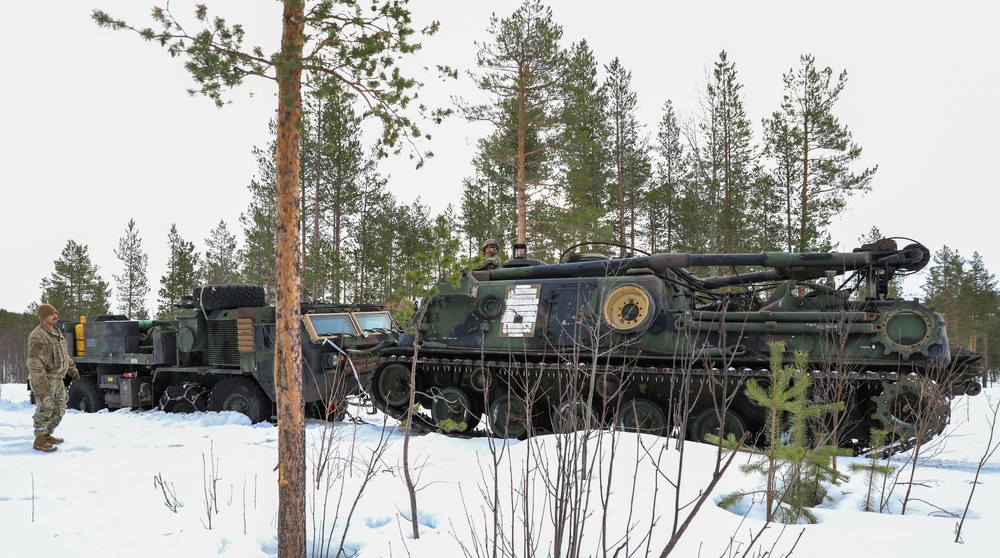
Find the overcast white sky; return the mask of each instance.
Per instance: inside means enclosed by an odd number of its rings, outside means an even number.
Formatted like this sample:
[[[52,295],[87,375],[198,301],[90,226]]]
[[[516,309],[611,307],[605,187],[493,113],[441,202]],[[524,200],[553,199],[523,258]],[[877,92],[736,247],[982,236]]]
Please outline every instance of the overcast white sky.
[[[602,65],[617,56],[630,70],[649,132],[654,134],[664,101],[671,99],[682,114],[695,111],[709,71],[723,48],[735,64],[757,139],[760,119],[779,107],[783,74],[798,65],[799,54],[813,53],[819,66],[848,71],[848,84],[834,112],[863,149],[862,165],[880,165],[870,195],[852,200],[849,211],[833,226],[834,239],[847,251],[875,224],[886,235],[912,237],[936,251],[946,244],[968,258],[978,250],[993,273],[1000,271],[1000,250],[989,233],[996,218],[994,160],[1000,148],[1000,120],[993,97],[1000,91],[994,11],[987,2],[698,2],[551,0],[555,20],[564,27],[564,44],[586,38]],[[204,250],[204,240],[221,219],[240,237],[239,216],[249,200],[246,187],[257,171],[251,148],[267,145],[267,125],[276,105],[272,84],[260,81],[229,95],[234,104],[219,110],[207,98],[186,95],[191,82],[179,59],[129,33],[99,29],[89,17],[95,7],[139,25],[148,25],[153,0],[51,0],[42,4],[22,2],[5,4],[0,22],[0,50],[6,59],[0,97],[0,182],[2,186],[0,308],[19,312],[40,297],[39,285],[69,239],[85,245],[105,281],[122,270],[113,252],[130,219],[135,219],[150,260],[148,273],[154,288],[146,305],[153,310],[158,278],[165,272],[167,230],[175,222],[182,237]],[[437,156],[416,172],[405,158],[384,163],[397,199],[407,204],[418,196],[436,211],[460,202],[460,186],[481,131],[456,120],[430,128],[435,138],[427,145]],[[489,14],[509,15],[521,1],[413,0],[411,6],[417,26],[438,18],[442,32],[426,40],[418,59],[423,65],[447,64],[465,69],[474,67],[474,40],[485,40]],[[280,2],[273,0],[206,0],[210,13],[247,26],[250,43],[274,49],[280,35]],[[441,87],[427,74],[424,101],[446,105],[452,93],[471,99],[478,94],[467,77]],[[173,0],[171,9],[188,22],[195,2]]]

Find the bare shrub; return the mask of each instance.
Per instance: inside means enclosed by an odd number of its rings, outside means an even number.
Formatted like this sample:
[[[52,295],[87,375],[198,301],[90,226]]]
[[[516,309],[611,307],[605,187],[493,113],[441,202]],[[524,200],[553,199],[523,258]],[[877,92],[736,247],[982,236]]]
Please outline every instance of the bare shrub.
[[[372,425],[353,423],[338,423],[325,421],[318,430],[318,441],[312,445],[313,451],[308,457],[311,467],[312,479],[308,501],[312,531],[310,555],[316,557],[341,556],[346,555],[345,542],[356,510],[370,482],[380,471],[379,465],[387,448],[392,427],[383,422],[375,445],[361,444],[359,438],[363,431],[373,429]]]
[[[979,478],[983,468],[1000,447],[1000,442],[994,442],[997,426],[998,412],[1000,412],[1000,402],[989,401],[989,406],[993,413],[987,417],[990,425],[990,433],[981,458],[978,463],[973,481],[972,481],[968,499],[962,513],[961,519],[956,527],[956,532],[955,543],[960,542],[962,529],[966,518],[968,514],[975,491],[979,483]]]
[[[213,517],[219,513],[217,493],[218,480],[220,480],[219,473],[219,462],[214,456],[214,442],[210,446],[210,457],[207,463],[203,452],[202,456],[203,464],[203,490],[204,498],[203,502],[206,518],[201,522],[206,529],[211,530],[212,526]]]

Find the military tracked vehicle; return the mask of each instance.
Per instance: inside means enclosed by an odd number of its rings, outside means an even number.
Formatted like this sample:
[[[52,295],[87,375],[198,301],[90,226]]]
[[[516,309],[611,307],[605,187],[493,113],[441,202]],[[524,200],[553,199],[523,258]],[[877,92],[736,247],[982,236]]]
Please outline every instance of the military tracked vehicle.
[[[520,256],[496,269],[465,271],[457,282],[442,281],[419,309],[410,329],[374,369],[367,388],[376,405],[390,414],[404,419],[412,397],[420,408],[413,424],[448,431],[471,431],[485,416],[487,433],[504,437],[525,437],[535,432],[610,427],[703,440],[709,434],[747,435],[752,444],[764,429],[765,411],[748,398],[743,388],[750,377],[766,384],[773,342],[784,342],[783,363],[793,363],[795,351],[807,352],[814,401],[844,401],[847,408],[836,416],[837,443],[864,450],[873,427],[889,430],[898,442],[940,432],[949,417],[949,399],[960,394],[974,395],[980,392],[978,354],[950,349],[942,315],[916,301],[888,298],[891,279],[921,270],[931,258],[928,249],[914,241],[901,248],[889,238],[845,253],[657,254],[615,258],[570,248],[555,265]]]
[[[266,305],[263,287],[246,285],[211,285],[196,288],[190,298],[178,305],[182,309],[176,319],[143,321],[120,315],[92,316],[77,322],[60,322],[81,378],[69,387],[68,407],[93,412],[104,408],[161,409],[169,412],[218,411],[239,411],[255,422],[272,420],[275,414],[274,363],[275,337],[275,307]],[[398,333],[388,312],[376,305],[316,304],[302,304],[302,359],[303,391],[308,411],[315,417],[338,419],[345,413],[344,397],[359,391],[359,374],[367,374],[377,361],[370,351],[395,338]]]

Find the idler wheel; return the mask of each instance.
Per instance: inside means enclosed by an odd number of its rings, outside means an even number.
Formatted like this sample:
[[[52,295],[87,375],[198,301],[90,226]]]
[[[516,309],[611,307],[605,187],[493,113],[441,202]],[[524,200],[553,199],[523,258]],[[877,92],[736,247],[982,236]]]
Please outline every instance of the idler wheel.
[[[552,412],[552,422],[553,430],[558,433],[568,433],[581,430],[589,430],[597,428],[598,424],[596,413],[590,404],[580,399],[573,399],[559,404]]]
[[[624,431],[651,434],[662,436],[666,435],[667,417],[663,409],[652,401],[642,398],[634,398],[623,403],[619,413],[618,427]]]
[[[707,435],[722,436],[727,437],[731,435],[737,440],[743,437],[747,430],[745,422],[741,416],[732,410],[726,410],[723,418],[724,430],[720,428],[719,411],[712,407],[699,413],[689,427],[690,438],[697,442],[706,442]]]
[[[455,387],[443,387],[434,396],[431,408],[432,419],[439,428],[447,424],[448,430],[465,431],[471,431],[479,424],[479,414],[476,410],[477,408],[469,396],[462,389]]]
[[[389,407],[404,408],[408,405],[410,398],[410,369],[403,364],[395,363],[387,366],[379,373],[375,383],[378,397]]]
[[[933,390],[923,389],[921,385],[908,379],[904,379],[895,383],[883,382],[883,389],[881,394],[870,399],[875,403],[876,410],[872,418],[881,423],[882,428],[900,440],[906,441],[916,436],[919,431],[932,434],[937,433],[943,428],[950,411],[946,400],[936,402]]]
[[[528,407],[524,400],[514,395],[505,394],[498,397],[490,404],[488,418],[491,431],[497,436],[503,438],[515,438],[522,439],[528,436],[529,424],[529,416]]]

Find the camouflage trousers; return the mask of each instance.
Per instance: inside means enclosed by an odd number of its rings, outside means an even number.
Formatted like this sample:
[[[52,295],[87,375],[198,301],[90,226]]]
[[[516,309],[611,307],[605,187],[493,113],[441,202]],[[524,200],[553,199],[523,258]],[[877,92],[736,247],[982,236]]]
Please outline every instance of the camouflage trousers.
[[[32,391],[36,402],[36,409],[33,416],[34,432],[35,436],[50,435],[60,423],[66,412],[67,390],[61,378],[55,378],[40,374],[32,374],[30,378]]]

